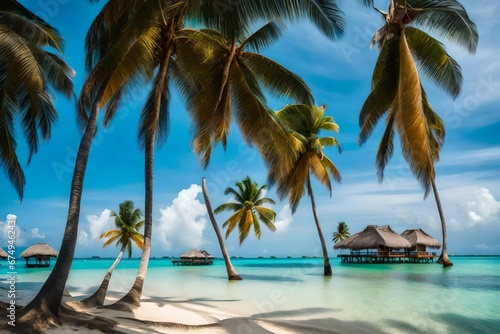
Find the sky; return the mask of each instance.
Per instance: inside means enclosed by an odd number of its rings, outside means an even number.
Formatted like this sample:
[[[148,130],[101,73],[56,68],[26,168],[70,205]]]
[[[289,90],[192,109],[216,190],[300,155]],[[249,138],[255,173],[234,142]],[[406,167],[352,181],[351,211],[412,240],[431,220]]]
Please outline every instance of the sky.
[[[262,53],[301,76],[309,86],[318,104],[326,104],[326,114],[333,116],[341,129],[336,136],[343,149],[342,153],[329,148],[325,151],[342,173],[342,184],[334,185],[332,195],[317,182],[313,181],[318,212],[331,257],[336,255],[331,238],[339,221],[346,221],[352,234],[371,224],[390,225],[397,232],[420,227],[441,241],[441,225],[433,196],[423,199],[423,191],[407,167],[398,147],[386,171],[385,181],[381,184],[376,180],[375,155],[383,129],[383,121],[367,143],[360,147],[357,142],[359,111],[370,90],[370,81],[378,50],[368,48],[372,35],[382,24],[380,16],[372,9],[360,7],[353,1],[341,1],[347,23],[346,36],[331,42],[306,21],[290,24],[280,40]],[[500,44],[495,36],[500,29],[500,21],[496,16],[500,6],[497,0],[461,1],[478,27],[480,40],[476,55],[471,55],[443,38],[448,51],[462,66],[464,81],[462,94],[453,100],[431,83],[423,81],[431,103],[444,122],[446,129],[446,141],[436,168],[438,186],[448,227],[448,254],[500,254],[500,140],[498,134],[500,130]],[[221,255],[216,237],[207,215],[200,187],[202,177],[206,177],[213,207],[232,199],[223,194],[225,188],[248,176],[264,185],[266,181],[266,169],[257,151],[243,144],[236,124],[232,125],[227,150],[217,147],[206,170],[202,169],[190,146],[193,130],[182,100],[173,89],[171,104],[171,125],[167,143],[156,150],[154,189],[152,257],[177,256],[190,248],[205,249],[217,256]],[[0,173],[0,245],[7,246],[7,220],[17,216],[18,248],[45,241],[57,250],[60,246],[67,215],[71,178],[81,133],[76,123],[74,103],[58,95],[55,104],[59,117],[50,140],[42,145],[30,165],[26,165],[28,154],[22,133],[18,132],[18,155],[23,164],[26,177],[25,195],[21,204],[3,169]],[[144,153],[137,144],[137,124],[145,93],[139,90],[134,92],[120,108],[116,118],[106,130],[100,123],[89,158],[85,179],[76,252],[76,257],[114,257],[119,250],[112,246],[102,249],[101,233],[115,227],[110,212],[125,200],[132,200],[137,207],[144,209]],[[261,240],[251,234],[240,247],[237,233],[230,235],[226,242],[230,255],[247,257],[268,256],[321,256],[321,250],[308,196],[304,197],[293,216],[285,199],[280,201],[272,187],[265,196],[276,199],[277,231],[273,233],[263,227]],[[83,42],[87,30],[100,7],[81,0],[22,0],[23,4],[57,28],[65,39],[64,59],[76,70],[75,91],[77,96],[85,78]],[[291,102],[271,99],[268,104],[276,111]],[[376,5],[384,10],[388,0],[376,0]],[[228,215],[217,215],[220,226]],[[137,247],[133,256],[141,256]]]

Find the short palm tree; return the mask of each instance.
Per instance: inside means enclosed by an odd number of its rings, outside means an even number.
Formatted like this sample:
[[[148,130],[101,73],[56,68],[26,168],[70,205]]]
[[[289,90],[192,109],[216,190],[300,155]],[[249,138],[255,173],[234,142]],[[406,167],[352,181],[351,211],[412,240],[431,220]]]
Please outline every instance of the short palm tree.
[[[351,234],[350,235],[349,229],[347,225],[344,221],[342,221],[338,223],[337,227],[337,231],[333,233],[332,240],[332,241],[336,243],[342,241],[343,241],[348,238]]]
[[[319,138],[320,130],[328,130],[337,132],[339,127],[331,116],[325,116],[325,106],[287,105],[281,110],[277,112],[277,117],[292,134],[294,142],[289,144],[297,149],[297,158],[294,163],[294,167],[286,175],[271,169],[269,173],[269,178],[277,182],[277,193],[282,198],[287,196],[294,213],[304,193],[306,186],[310,197],[313,213],[322,249],[324,261],[324,276],[331,276],[332,272],[325,240],[322,231],[317,211],[310,177],[311,173],[324,185],[332,192],[330,177],[340,183],[341,175],[333,162],[322,152],[326,146],[336,146],[341,153],[340,145],[335,138],[330,136]]]
[[[460,93],[462,85],[462,76],[460,66],[446,51],[441,43],[417,27],[424,27],[445,37],[463,47],[471,53],[475,52],[478,42],[478,33],[475,25],[469,18],[463,6],[456,0],[390,0],[388,13],[378,10],[384,16],[385,24],[375,35],[372,43],[379,43],[380,53],[372,76],[372,90],[363,106],[359,117],[361,129],[359,137],[360,144],[364,143],[372,133],[379,120],[386,114],[386,127],[376,156],[379,180],[383,180],[385,167],[392,155],[394,147],[393,141],[395,130],[399,135],[403,155],[408,163],[411,171],[424,188],[426,198],[432,186],[442,224],[443,242],[441,261],[445,267],[452,265],[447,253],[447,241],[446,224],[435,181],[434,162],[439,159],[439,153],[445,134],[443,122],[434,111],[428,101],[420,80],[417,64],[423,74],[454,98]]]
[[[268,229],[274,232],[276,229],[274,222],[276,214],[272,209],[262,206],[265,204],[276,204],[271,198],[263,197],[267,185],[260,186],[255,182],[253,182],[248,175],[244,180],[235,183],[237,189],[230,187],[226,188],[224,194],[234,196],[234,202],[229,202],[221,205],[215,209],[215,215],[228,210],[235,213],[223,223],[223,227],[227,228],[226,233],[226,238],[229,236],[236,226],[238,226],[239,234],[239,241],[241,245],[248,235],[252,227],[255,235],[259,240],[261,236],[260,222],[262,222]]]
[[[129,200],[120,204],[118,214],[113,210],[109,216],[115,217],[115,223],[116,229],[110,230],[101,234],[100,237],[102,239],[107,238],[106,242],[103,245],[103,249],[113,243],[120,247],[120,251],[116,259],[112,265],[108,270],[100,286],[95,293],[82,301],[83,304],[94,307],[103,305],[110,279],[114,270],[119,263],[126,250],[130,259],[132,255],[132,247],[134,242],[141,250],[144,246],[144,242],[143,235],[138,232],[144,225],[144,221],[142,218],[142,213],[140,209],[134,207],[134,203]]]
[[[45,140],[50,139],[52,125],[56,122],[58,116],[53,104],[53,96],[50,87],[67,97],[73,96],[73,84],[71,77],[75,74],[73,70],[60,56],[63,50],[63,40],[56,29],[51,26],[41,18],[31,12],[15,0],[5,0],[0,3],[0,164],[5,170],[8,176],[22,201],[25,182],[24,173],[16,153],[16,127],[21,127],[28,145],[29,152],[28,165],[33,154],[37,153],[40,137]],[[57,53],[52,53],[48,49],[53,49]]]

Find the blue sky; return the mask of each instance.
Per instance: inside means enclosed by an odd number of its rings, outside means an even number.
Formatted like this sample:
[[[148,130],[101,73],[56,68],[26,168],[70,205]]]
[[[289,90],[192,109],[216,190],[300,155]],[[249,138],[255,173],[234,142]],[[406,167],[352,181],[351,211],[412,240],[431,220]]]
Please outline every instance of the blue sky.
[[[331,235],[339,221],[346,221],[352,234],[369,224],[390,225],[399,233],[408,228],[421,227],[436,238],[442,239],[439,218],[433,197],[423,198],[423,192],[397,152],[387,168],[385,183],[378,184],[374,160],[382,126],[362,148],[357,143],[359,111],[369,91],[371,74],[379,51],[369,48],[371,36],[382,22],[374,10],[359,7],[352,1],[342,1],[348,24],[346,36],[333,43],[304,21],[288,27],[282,39],[263,53],[301,76],[311,88],[318,104],[327,104],[327,114],[334,116],[341,129],[337,137],[343,148],[342,155],[332,148],[326,151],[342,173],[343,183],[335,186],[331,199],[326,188],[314,183],[319,216],[333,256]],[[450,254],[500,254],[500,145],[500,114],[498,110],[500,99],[500,44],[495,36],[500,29],[500,22],[495,15],[500,9],[497,0],[462,1],[479,30],[480,42],[476,55],[471,55],[445,40],[448,51],[462,66],[464,77],[463,93],[454,101],[430,83],[424,82],[431,104],[444,120],[447,134],[440,161],[436,166],[438,185],[448,226]],[[232,127],[226,153],[218,146],[207,169],[203,171],[191,150],[192,127],[182,102],[174,91],[172,95],[170,135],[165,145],[157,150],[155,159],[153,256],[178,255],[189,248],[204,248],[216,255],[220,254],[215,236],[207,217],[200,191],[201,177],[206,176],[214,207],[228,200],[223,194],[225,188],[249,175],[262,184],[266,179],[266,170],[256,151],[242,144],[236,125]],[[129,98],[110,127],[105,130],[101,124],[91,151],[85,181],[76,256],[114,256],[118,252],[113,246],[102,250],[98,235],[114,226],[108,212],[117,209],[119,203],[130,198],[142,209],[144,200],[143,152],[137,146],[137,122],[145,93],[138,91]],[[18,246],[45,241],[59,249],[65,225],[72,171],[81,134],[76,125],[74,104],[59,96],[55,102],[59,117],[50,141],[44,144],[25,171],[27,182],[22,204],[4,172],[0,171],[0,243],[6,244],[6,215],[15,214],[19,228]],[[309,198],[305,197],[292,217],[285,200],[276,203],[278,229],[274,234],[264,229],[259,242],[252,235],[239,247],[237,233],[228,237],[227,246],[232,256],[283,256],[322,255],[311,211]],[[76,70],[75,91],[77,95],[86,75],[83,65],[83,42],[87,29],[100,7],[80,0],[20,1],[60,30],[66,41],[65,59]],[[27,161],[26,145],[19,133],[18,155],[23,163]],[[279,109],[288,102],[270,99],[271,108]],[[376,0],[380,9],[387,6],[387,0]],[[266,195],[277,199],[273,189]],[[228,216],[220,215],[218,219],[221,224]]]

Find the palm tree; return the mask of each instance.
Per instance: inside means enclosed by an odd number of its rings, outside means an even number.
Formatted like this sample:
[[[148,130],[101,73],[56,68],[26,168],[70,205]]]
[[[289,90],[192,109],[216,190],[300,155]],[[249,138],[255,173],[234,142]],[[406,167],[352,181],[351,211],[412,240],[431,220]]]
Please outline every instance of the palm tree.
[[[228,276],[228,280],[243,280],[238,274],[231,263],[229,255],[226,247],[222,235],[215,217],[209,197],[206,185],[206,180],[204,177],[202,180],[202,186],[203,194],[209,217],[212,224],[218,240],[224,260]]]
[[[460,93],[462,85],[462,76],[460,66],[446,51],[441,43],[417,27],[426,27],[456,43],[471,53],[475,52],[478,42],[478,33],[475,25],[469,18],[463,6],[456,0],[436,1],[410,0],[391,0],[387,13],[377,9],[384,16],[385,24],[374,36],[372,43],[379,43],[380,54],[375,67],[372,80],[372,90],[364,104],[360,113],[360,123],[361,129],[359,137],[360,144],[364,143],[371,134],[379,120],[386,114],[386,128],[378,149],[377,162],[379,181],[383,180],[385,167],[393,153],[394,130],[398,132],[401,143],[402,152],[412,172],[424,188],[424,199],[428,194],[432,186],[441,221],[443,238],[442,254],[440,260],[445,268],[454,264],[448,259],[446,224],[435,181],[434,162],[438,161],[440,149],[444,141],[445,132],[443,122],[434,111],[428,101],[420,80],[417,63],[423,74],[454,98]]]
[[[18,126],[22,127],[29,151],[28,165],[33,155],[38,151],[40,136],[44,141],[50,138],[52,125],[56,122],[58,116],[53,104],[53,97],[49,87],[69,98],[73,96],[73,84],[71,77],[76,74],[73,70],[60,56],[63,50],[63,41],[57,30],[39,17],[14,0],[5,0],[0,3],[0,157],[0,164],[4,169],[22,201],[25,182],[25,177],[16,153],[17,146],[15,132]],[[57,53],[51,53],[48,49],[54,49]]]
[[[126,81],[133,77],[140,78],[142,73],[150,80],[162,59],[162,70],[158,72],[157,89],[151,90],[156,93],[148,100],[153,104],[154,114],[148,121],[163,120],[158,126],[163,130],[159,134],[165,134],[168,106],[167,84],[159,79],[166,76],[166,60],[170,58],[164,51],[172,48],[174,24],[189,20],[224,32],[244,29],[260,18],[290,20],[309,18],[328,37],[333,38],[341,34],[343,24],[342,13],[333,0],[322,1],[316,0],[300,0],[292,2],[285,0],[274,1],[272,6],[265,0],[242,1],[237,4],[228,3],[222,11],[219,2],[193,2],[181,1],[172,6],[165,1],[148,2],[137,0],[109,0],[96,18],[87,36],[87,68],[92,70],[82,90],[79,103],[80,116],[85,129],[78,151],[72,182],[67,221],[58,259],[49,277],[35,298],[19,313],[18,323],[37,328],[45,329],[58,321],[59,308],[72,261],[76,244],[83,182],[91,143],[96,131],[98,110],[102,107],[108,105],[108,121],[114,113],[122,95],[126,93],[132,81]],[[152,195],[152,161],[148,160],[146,171],[147,188],[145,214],[144,249],[138,276],[138,282],[131,291],[141,291],[150,251]],[[125,63],[137,70],[122,72],[121,79],[117,68]],[[152,158],[153,145],[146,145],[146,156]],[[148,131],[149,143],[154,137],[163,138],[156,133]],[[136,304],[139,300],[140,292],[134,293]],[[361,0],[366,3],[371,1]],[[143,67],[145,63],[150,65]]]
[[[229,202],[221,205],[215,209],[215,215],[225,211],[235,212],[232,216],[224,222],[223,227],[227,228],[226,233],[226,239],[238,224],[239,234],[239,241],[241,245],[248,235],[252,227],[255,235],[260,240],[261,234],[260,221],[270,230],[274,232],[276,229],[274,222],[276,214],[272,209],[262,206],[265,204],[276,204],[271,198],[263,197],[267,184],[259,187],[257,183],[252,181],[248,175],[243,181],[235,183],[237,189],[229,187],[225,189],[224,195],[233,195],[236,202]]]
[[[277,112],[277,116],[284,126],[291,131],[295,142],[291,145],[297,147],[297,158],[294,163],[294,167],[289,173],[282,175],[274,170],[270,170],[269,178],[277,182],[277,192],[280,198],[288,196],[292,211],[295,212],[306,186],[311,200],[312,209],[322,249],[324,261],[324,276],[331,276],[332,272],[327,249],[317,212],[310,176],[311,172],[332,194],[330,176],[337,182],[341,182],[341,175],[332,161],[324,154],[323,149],[327,146],[336,146],[341,153],[340,145],[334,137],[319,137],[320,130],[338,131],[338,126],[334,121],[333,117],[324,115],[326,106],[314,107],[299,104],[297,105],[287,105],[281,110]]]
[[[134,203],[129,200],[119,204],[119,213],[112,211],[110,215],[111,217],[115,217],[115,223],[116,229],[110,230],[101,234],[100,239],[107,238],[107,240],[103,245],[103,249],[116,241],[116,246],[120,245],[120,251],[116,259],[112,265],[108,270],[101,284],[95,293],[82,301],[83,305],[95,307],[103,305],[110,279],[114,270],[119,263],[126,249],[130,259],[132,255],[132,243],[135,243],[141,250],[144,245],[143,235],[139,233],[139,229],[144,226],[144,220],[142,220],[142,213],[140,209],[134,207]]]
[[[335,243],[342,241],[346,239],[350,236],[350,233],[347,225],[344,221],[340,221],[342,222],[339,222],[337,227],[337,231],[333,233],[332,237],[332,241]],[[340,250],[340,254],[342,251],[343,250]]]
[[[332,241],[336,243],[340,241],[344,241],[346,239],[351,235],[349,231],[349,229],[347,225],[344,221],[340,221],[342,222],[339,222],[337,227],[337,231],[333,233],[333,237]]]

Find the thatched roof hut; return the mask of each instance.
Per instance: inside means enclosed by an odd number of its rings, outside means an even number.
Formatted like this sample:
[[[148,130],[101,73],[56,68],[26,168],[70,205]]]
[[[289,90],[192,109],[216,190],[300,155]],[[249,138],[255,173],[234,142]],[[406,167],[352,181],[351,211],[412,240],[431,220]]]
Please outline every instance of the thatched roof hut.
[[[405,231],[400,235],[409,241],[413,249],[423,247],[423,248],[428,247],[436,249],[439,249],[441,246],[440,242],[436,239],[433,238],[420,228],[416,229],[409,229]]]
[[[180,255],[180,259],[173,259],[172,262],[175,265],[179,264],[182,265],[211,265],[214,261],[214,256],[210,255],[207,251],[203,250],[197,251],[199,250],[192,249]]]
[[[181,259],[185,258],[188,259],[201,258],[203,259],[208,257],[209,256],[208,252],[204,251],[200,251],[193,249],[190,250],[186,252],[181,255],[180,256]]]
[[[8,254],[2,249],[4,248],[0,248],[0,258],[8,258]]]
[[[46,243],[38,243],[29,247],[20,254],[20,257],[26,259],[26,267],[46,267],[50,266],[50,258],[52,257],[56,258],[60,254],[56,250],[51,247]],[[34,258],[34,263],[29,260]]]
[[[334,245],[334,249],[349,249],[353,250],[372,249],[386,248],[397,249],[410,248],[411,246],[410,242],[406,239],[398,234],[388,225],[385,226],[369,225],[364,230],[353,235],[343,241],[339,242]]]

